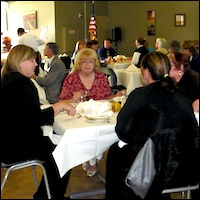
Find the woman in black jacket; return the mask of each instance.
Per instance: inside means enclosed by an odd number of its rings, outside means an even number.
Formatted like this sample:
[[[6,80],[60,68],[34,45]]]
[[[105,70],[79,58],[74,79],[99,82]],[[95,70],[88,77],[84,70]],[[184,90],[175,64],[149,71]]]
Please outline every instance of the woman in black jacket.
[[[118,115],[115,130],[120,140],[126,143],[123,147],[116,143],[111,146],[107,154],[106,177],[106,199],[112,200],[115,199],[132,200],[141,198],[134,193],[125,183],[125,179],[130,168],[137,154],[149,137],[154,133],[164,129],[181,127],[185,134],[183,135],[187,138],[191,138],[191,146],[188,142],[187,151],[194,146],[194,139],[199,132],[198,125],[193,112],[191,100],[180,92],[176,90],[172,79],[168,76],[171,66],[168,57],[162,53],[158,52],[153,52],[144,56],[141,63],[141,70],[142,78],[146,86],[133,90],[129,96],[125,104]],[[161,193],[163,185],[158,183],[154,183],[155,187],[150,190],[145,199],[161,199],[162,197]],[[191,172],[194,166],[187,170]]]
[[[41,127],[43,125],[52,125],[54,121],[54,116],[58,114],[61,110],[65,110],[69,115],[75,115],[75,108],[71,105],[63,101],[54,104],[49,108],[42,110],[40,108],[40,104],[37,90],[30,78],[34,73],[35,68],[37,64],[35,60],[36,55],[33,49],[24,45],[18,45],[12,48],[2,69],[1,86],[1,105],[2,123],[1,127],[3,131],[1,131],[0,147],[1,149],[1,161],[9,163],[36,158],[45,161],[44,165],[46,169],[52,198],[59,199],[63,199],[65,193],[70,173],[67,174],[61,179],[56,165],[51,152],[54,150],[55,146],[48,137],[44,136]],[[45,193],[44,179],[42,180],[38,190],[35,194],[33,198],[46,198]]]
[[[189,96],[193,104],[194,103],[197,101],[199,101],[199,73],[191,69],[190,63],[188,61],[188,56],[180,52],[173,52],[167,55],[170,61],[171,65],[171,69],[169,73],[170,76],[174,79],[177,84],[176,86],[181,90],[187,95]],[[193,107],[194,109],[194,111],[198,111],[199,112],[198,108]]]

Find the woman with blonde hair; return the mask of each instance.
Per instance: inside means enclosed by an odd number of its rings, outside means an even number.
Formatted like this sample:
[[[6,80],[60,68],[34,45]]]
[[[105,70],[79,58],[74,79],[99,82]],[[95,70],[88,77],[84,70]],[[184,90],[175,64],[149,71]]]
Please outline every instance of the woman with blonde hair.
[[[155,41],[155,45],[156,51],[158,51],[165,54],[168,54],[167,45],[167,40],[164,38],[157,38]]]
[[[125,95],[125,90],[120,91],[114,95],[113,95],[110,87],[109,82],[105,75],[99,70],[100,66],[100,62],[97,55],[96,51],[90,48],[85,48],[80,50],[77,54],[72,72],[65,78],[60,95],[60,100],[67,100],[67,102],[78,102],[90,99],[99,100],[109,99],[117,96],[121,96]],[[97,171],[98,160],[101,160],[102,154],[97,158],[95,158],[86,163],[83,164],[83,169],[87,171],[87,176],[91,177],[95,175]],[[85,95],[84,100],[81,99],[83,94]]]
[[[90,99],[99,100],[107,99],[111,98],[115,96],[120,96],[124,95],[124,91],[119,91],[117,94],[113,95],[108,80],[102,72],[100,72],[100,61],[99,61],[97,53],[93,49],[89,48],[85,48],[80,50],[77,54],[72,72],[65,78],[59,98],[61,100],[68,100],[68,102],[78,102],[80,99],[81,93],[84,93],[83,92],[88,94]]]
[[[75,45],[75,48],[71,58],[72,62],[73,65],[75,60],[76,55],[80,49],[87,47],[86,46],[86,42],[82,40],[78,40]]]
[[[37,65],[36,60],[36,54],[33,48],[23,45],[17,45],[10,50],[6,61],[2,69],[1,78],[1,112],[3,116],[1,129],[5,131],[1,133],[1,138],[0,142],[1,152],[1,161],[8,163],[18,162],[35,158],[44,161],[44,166],[47,172],[48,181],[49,181],[50,192],[53,199],[64,199],[64,196],[70,175],[70,171],[61,179],[58,173],[58,170],[52,155],[52,151],[54,150],[55,146],[47,136],[43,136],[42,125],[53,125],[55,115],[57,115],[60,111],[65,110],[70,115],[75,115],[76,111],[74,107],[64,101],[61,101],[52,105],[52,106],[41,111],[38,93],[36,88],[30,78],[34,75],[34,70]],[[44,182],[44,178],[43,178],[37,191],[33,196],[36,199],[47,199]]]

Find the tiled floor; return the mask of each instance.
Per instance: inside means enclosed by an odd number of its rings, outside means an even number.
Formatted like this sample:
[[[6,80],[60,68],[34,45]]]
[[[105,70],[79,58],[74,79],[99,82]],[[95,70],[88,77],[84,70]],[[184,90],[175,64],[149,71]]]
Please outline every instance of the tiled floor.
[[[30,199],[34,198],[32,197],[35,192],[34,182],[33,180],[32,169],[30,168],[26,168],[28,169],[23,169],[15,171],[13,171],[9,177],[4,189],[2,193],[1,199]],[[91,177],[91,178],[87,176],[85,171],[82,168],[82,166],[77,166],[79,167],[76,167],[72,170],[68,187],[67,186],[66,196],[69,196],[71,194],[87,191],[99,189],[104,189],[104,184],[101,179],[97,176]],[[99,162],[98,173],[99,174],[104,176],[105,174],[105,165],[106,155],[105,153],[103,159]],[[99,195],[88,197],[82,197],[82,199],[104,199],[104,194],[100,195]],[[174,194],[172,195],[173,199],[182,199],[179,193],[178,194]],[[40,169],[36,168],[38,176],[38,179],[41,178],[41,173]],[[1,181],[5,171],[1,169]],[[185,199],[185,197],[182,198],[183,199]]]

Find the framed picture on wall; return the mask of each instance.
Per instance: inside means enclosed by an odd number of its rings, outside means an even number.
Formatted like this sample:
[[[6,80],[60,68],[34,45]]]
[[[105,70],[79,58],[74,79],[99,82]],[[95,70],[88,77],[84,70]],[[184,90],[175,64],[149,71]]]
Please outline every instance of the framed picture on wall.
[[[147,11],[147,35],[156,35],[156,11],[154,10],[149,10],[151,11]]]
[[[186,14],[175,14],[175,26],[178,27],[182,27],[186,26]]]
[[[37,11],[28,11],[24,13],[23,17],[24,29],[28,30],[29,28],[29,30],[33,29],[37,29]]]

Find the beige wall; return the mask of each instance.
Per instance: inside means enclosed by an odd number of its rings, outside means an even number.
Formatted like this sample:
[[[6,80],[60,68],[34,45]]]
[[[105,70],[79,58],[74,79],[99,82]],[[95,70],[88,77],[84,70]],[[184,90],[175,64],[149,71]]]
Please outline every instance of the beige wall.
[[[99,37],[100,46],[105,36],[112,38],[112,27],[120,27],[122,31],[122,41],[117,43],[118,45],[118,53],[122,53],[130,57],[135,48],[134,42],[137,36],[142,36],[148,39],[149,45],[154,48],[154,42],[157,37],[165,37],[169,43],[173,39],[179,40],[182,44],[184,40],[199,40],[199,1],[95,1],[95,10],[97,25],[97,29]],[[24,11],[37,10],[38,16],[38,29],[32,30],[31,31],[39,36],[40,34],[41,26],[48,26],[48,38],[45,42],[52,41],[56,41],[60,46],[60,52],[67,52],[71,53],[73,51],[76,41],[80,39],[88,40],[89,36],[87,31],[91,13],[91,1],[17,1],[9,2],[8,22],[9,21],[8,27],[11,35],[16,42],[16,31],[18,27],[23,26],[22,17]],[[156,36],[147,36],[147,10],[156,10]],[[174,27],[174,15],[182,13],[186,14],[186,27]],[[82,18],[77,17],[79,13],[83,14]],[[43,54],[43,46],[39,49]],[[98,27],[98,23],[99,21],[100,27]],[[105,27],[103,26],[105,21]]]
[[[55,1],[56,24],[56,40],[61,46],[62,51],[67,51],[70,55],[74,51],[75,43],[79,40],[85,40],[86,42],[90,39],[89,38],[88,28],[92,10],[92,6],[91,1]],[[105,19],[105,17],[107,18],[108,17],[107,8],[107,2],[105,1],[95,1],[94,7],[96,18],[98,33],[98,39],[103,39],[100,37],[103,37],[108,34],[108,23]],[[79,17],[79,13],[81,13],[83,17]],[[105,26],[101,26],[104,22]]]
[[[47,39],[45,39],[45,42],[51,42],[49,41],[55,42],[55,16],[54,1],[10,1],[8,5],[8,27],[9,35],[11,36],[12,40],[12,44],[15,45],[18,43],[17,29],[20,27],[24,27],[23,22],[23,16],[26,11],[33,11],[33,10],[37,11],[37,16],[38,28],[36,29],[30,30],[30,32],[35,34],[39,37],[40,37],[41,27],[46,26],[48,30],[47,33]],[[39,47],[39,50],[42,55],[43,54],[43,50],[45,45],[43,45]]]
[[[154,42],[157,37],[163,37],[167,39],[169,44],[172,39],[179,40],[182,44],[184,40],[199,40],[199,1],[127,1],[123,1],[119,2],[115,1],[109,1],[108,6],[110,33],[111,36],[111,28],[114,26],[121,27],[122,37],[122,41],[118,43],[118,53],[124,53],[127,55],[132,55],[132,53],[135,48],[135,38],[138,36],[142,36],[148,39],[150,47],[154,48]],[[156,10],[156,36],[147,36],[147,10]],[[175,27],[174,24],[175,14],[182,14],[186,14],[186,27]]]

